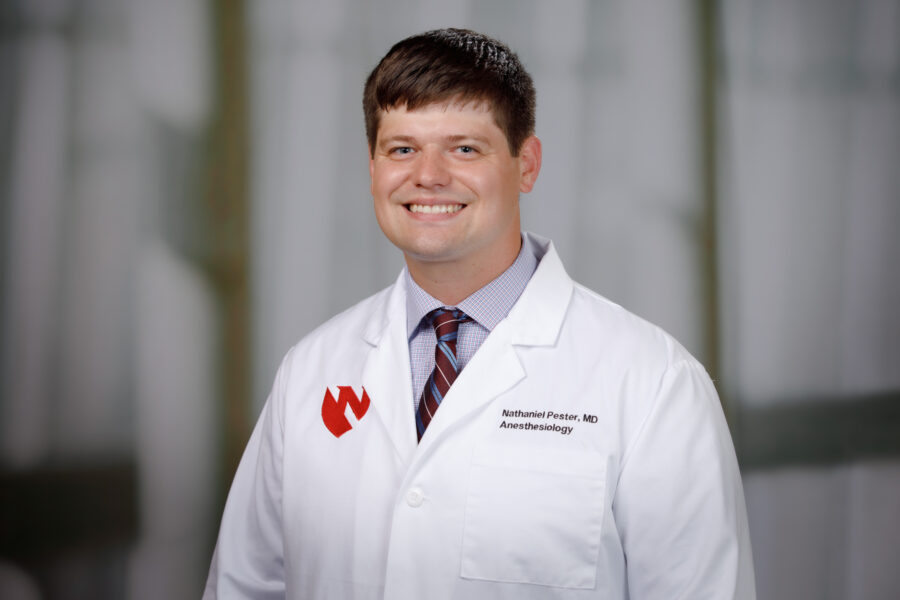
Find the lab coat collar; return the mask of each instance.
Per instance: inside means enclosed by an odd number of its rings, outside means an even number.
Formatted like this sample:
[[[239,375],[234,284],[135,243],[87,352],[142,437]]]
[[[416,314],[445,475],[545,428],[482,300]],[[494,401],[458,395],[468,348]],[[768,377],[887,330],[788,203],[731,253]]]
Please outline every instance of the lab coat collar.
[[[511,343],[515,345],[534,346],[549,346],[556,343],[575,284],[569,277],[553,244],[549,239],[530,233],[525,233],[530,244],[535,250],[539,260],[538,266],[528,285],[516,304],[512,308],[507,319],[512,324]]]
[[[406,268],[404,267],[394,284],[385,291],[381,296],[378,303],[372,309],[372,317],[367,322],[362,334],[363,339],[372,346],[378,346],[386,332],[393,319],[398,316],[405,318],[406,310],[406,298],[407,292],[405,283],[406,279]]]
[[[525,243],[535,250],[539,263],[525,290],[511,310],[507,319],[517,324],[511,339],[512,344],[537,346],[554,344],[563,321],[574,284],[566,272],[551,240],[532,233],[524,232]],[[406,269],[404,268],[388,293],[374,309],[363,333],[364,340],[372,346],[378,346],[390,323],[397,317],[406,318]]]

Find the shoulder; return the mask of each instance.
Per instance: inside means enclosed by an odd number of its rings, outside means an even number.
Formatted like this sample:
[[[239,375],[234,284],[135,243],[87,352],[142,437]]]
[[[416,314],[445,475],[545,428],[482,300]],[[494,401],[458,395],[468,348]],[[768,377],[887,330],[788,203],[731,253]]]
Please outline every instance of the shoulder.
[[[357,336],[363,336],[387,318],[392,294],[397,291],[397,282],[368,297],[332,317],[313,330],[298,342],[297,347],[303,347],[307,345],[314,344],[321,340],[328,340],[348,335]]]
[[[355,356],[364,353],[370,346],[366,340],[377,334],[385,327],[390,317],[390,305],[394,294],[398,293],[398,283],[394,283],[330,318],[303,337],[288,351],[283,360],[279,372],[283,377],[298,366],[304,366],[307,371],[311,363],[321,364],[324,357],[340,356],[342,361],[325,361],[329,363],[353,363]]]
[[[653,373],[660,374],[673,364],[683,363],[702,369],[699,364],[680,343],[660,327],[640,317],[598,293],[571,279],[552,243],[533,234],[528,234],[528,240],[541,262],[523,296],[523,312],[537,316],[542,328],[559,326],[556,345],[566,357],[576,355],[583,364],[603,365],[603,372],[634,372],[639,370],[645,378],[652,377]]]
[[[604,352],[605,358],[624,367],[644,366],[664,369],[675,364],[683,363],[703,369],[693,356],[672,336],[661,327],[638,316],[616,303],[578,283],[574,283],[569,309],[569,326],[579,328],[582,337],[590,336],[593,340],[593,346]]]

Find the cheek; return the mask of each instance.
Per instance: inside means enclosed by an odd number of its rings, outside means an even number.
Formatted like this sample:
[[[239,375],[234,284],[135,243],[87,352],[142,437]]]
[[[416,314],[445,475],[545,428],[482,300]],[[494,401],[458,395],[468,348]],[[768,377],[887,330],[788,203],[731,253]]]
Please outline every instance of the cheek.
[[[476,191],[483,199],[491,200],[491,203],[498,206],[504,204],[509,197],[517,195],[518,189],[512,189],[518,185],[509,178],[495,173],[479,173],[478,176],[474,176],[469,178],[468,184],[471,189]]]
[[[389,197],[402,182],[403,178],[402,174],[395,170],[384,168],[378,168],[372,171],[372,178],[371,188],[373,196],[377,199],[381,199]]]
[[[381,199],[375,194],[373,205],[373,211],[376,221],[381,229],[389,239],[392,239],[392,233],[397,226],[398,216],[390,207],[389,203]]]
[[[495,177],[482,169],[471,169],[461,170],[454,173],[454,179],[463,186],[472,192],[483,197],[490,197],[497,189],[497,182]]]

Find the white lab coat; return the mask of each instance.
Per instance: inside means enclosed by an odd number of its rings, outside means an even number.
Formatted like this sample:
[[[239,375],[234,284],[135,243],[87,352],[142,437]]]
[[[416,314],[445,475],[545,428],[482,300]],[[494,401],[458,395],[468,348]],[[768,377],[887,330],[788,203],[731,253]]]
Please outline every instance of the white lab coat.
[[[741,481],[731,441],[715,391],[704,369],[669,335],[569,279],[551,243],[533,236],[544,255],[528,286],[506,319],[497,325],[454,383],[419,445],[416,441],[410,380],[404,279],[323,324],[288,352],[239,466],[225,510],[204,598],[388,599],[392,600],[453,599],[747,599],[755,597],[751,553]],[[339,399],[339,386],[350,386],[358,399],[364,390],[371,404],[360,419],[346,409],[350,429],[338,437],[324,425],[323,404],[327,392]]]

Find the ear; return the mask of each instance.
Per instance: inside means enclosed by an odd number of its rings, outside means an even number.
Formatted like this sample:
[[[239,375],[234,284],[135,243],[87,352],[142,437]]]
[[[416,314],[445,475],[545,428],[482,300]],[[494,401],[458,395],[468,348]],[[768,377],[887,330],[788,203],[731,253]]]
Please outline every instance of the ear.
[[[520,173],[520,192],[525,193],[530,192],[534,186],[540,171],[542,158],[542,146],[538,137],[532,135],[523,142],[518,158]]]

